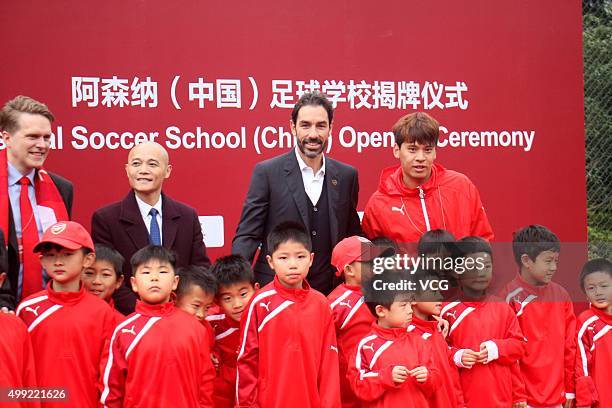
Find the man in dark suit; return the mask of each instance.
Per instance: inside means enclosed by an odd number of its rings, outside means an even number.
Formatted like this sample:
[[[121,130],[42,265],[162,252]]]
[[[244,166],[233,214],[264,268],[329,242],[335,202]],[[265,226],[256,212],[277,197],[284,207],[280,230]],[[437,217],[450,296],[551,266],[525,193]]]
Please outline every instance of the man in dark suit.
[[[32,250],[47,227],[61,220],[69,220],[73,198],[73,188],[71,182],[55,174],[45,171],[42,167],[51,147],[52,138],[51,123],[55,118],[46,105],[26,96],[17,96],[5,104],[0,114],[0,129],[6,149],[0,153],[0,227],[7,238],[8,244],[6,248],[8,263],[7,274],[8,278],[0,289],[0,309],[5,310],[12,310],[20,299],[43,289],[48,278],[44,273],[37,256]]]
[[[137,295],[131,290],[130,282],[131,272],[130,259],[136,251],[148,245],[161,245],[174,251],[177,256],[177,266],[197,265],[209,267],[210,262],[207,256],[200,224],[195,209],[172,199],[162,192],[163,183],[170,175],[172,169],[166,150],[159,144],[152,142],[136,145],[129,153],[126,171],[132,189],[123,200],[97,210],[92,216],[92,237],[95,243],[101,243],[115,248],[125,258],[124,271],[125,276],[124,283],[114,294],[115,306],[121,313],[128,314],[134,310]]]
[[[304,94],[294,107],[290,124],[293,135],[296,139],[296,148],[289,152],[257,164],[253,173],[236,234],[233,240],[232,251],[252,261],[260,249],[254,268],[256,279],[262,286],[273,280],[274,272],[269,268],[266,258],[268,251],[266,240],[269,231],[282,221],[295,221],[303,223],[311,235],[315,257],[307,279],[312,287],[327,295],[334,287],[334,269],[330,263],[332,250],[336,243],[348,236],[361,234],[360,222],[356,210],[359,189],[357,170],[353,167],[324,156],[333,120],[333,106],[323,93],[315,92]]]

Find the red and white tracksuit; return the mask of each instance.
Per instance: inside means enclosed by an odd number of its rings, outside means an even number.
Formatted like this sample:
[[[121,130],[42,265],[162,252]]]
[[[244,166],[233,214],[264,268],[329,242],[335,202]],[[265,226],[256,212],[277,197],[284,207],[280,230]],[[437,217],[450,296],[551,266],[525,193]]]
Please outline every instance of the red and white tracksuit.
[[[113,311],[105,301],[85,291],[82,285],[78,292],[57,292],[52,289],[50,280],[45,290],[32,295],[23,300],[17,308],[17,314],[26,324],[31,338],[36,364],[37,386],[43,387],[67,389],[69,402],[59,401],[45,401],[40,404],[45,407],[97,407],[99,394],[97,384],[100,372],[100,363],[105,343],[109,341],[115,322],[115,316]]]
[[[236,364],[240,340],[240,322],[234,320],[224,314],[216,314],[214,315],[209,315],[206,319],[212,327],[215,341],[213,352],[217,357],[219,361],[219,367],[217,375],[215,379],[213,396],[215,408],[229,408],[233,407],[235,403],[236,385]]]
[[[210,356],[209,337],[201,323],[191,315],[175,307],[171,301],[160,305],[151,305],[138,301],[134,312],[115,328],[102,365],[103,370],[100,402],[103,407],[132,407],[136,408],[176,406],[185,408],[212,407],[212,394],[215,372]]]
[[[610,371],[612,367],[612,315],[606,314],[605,311],[591,306],[589,310],[584,311],[578,318],[577,331],[577,352],[575,373],[576,377],[576,403],[577,407],[590,406],[597,408],[612,407],[612,375]]]
[[[493,239],[493,233],[478,192],[473,183],[463,174],[449,170],[438,164],[433,164],[430,179],[414,190],[404,185],[401,165],[383,169],[377,191],[371,196],[366,205],[362,225],[363,231],[369,238],[386,237],[398,243],[416,243],[424,232],[436,229],[446,229],[459,238],[466,236],[479,236],[488,240]]]
[[[347,378],[348,362],[359,341],[371,330],[371,326],[376,320],[364,302],[360,286],[350,286],[345,284],[341,284],[334,289],[328,296],[332,312],[338,345],[339,355],[341,397],[343,408],[360,407],[361,403],[352,390]]]
[[[394,408],[398,407],[415,408],[429,407],[428,401],[440,386],[440,375],[432,360],[432,354],[430,348],[423,343],[418,335],[408,332],[406,328],[384,328],[375,323],[371,327],[371,331],[360,341],[350,361],[348,373],[348,378],[354,392],[362,401],[362,406],[366,408]],[[409,370],[422,366],[426,367],[428,371],[427,381],[421,383],[417,382],[415,378],[410,376],[402,383],[394,383],[392,376],[392,371],[395,366],[403,366]]]
[[[242,407],[267,407],[334,408],[340,407],[340,397],[338,369],[338,352],[333,322],[328,301],[322,294],[310,288],[305,280],[302,289],[290,289],[283,286],[276,278],[254,295],[242,317],[240,348],[237,362],[236,405]]]
[[[517,389],[520,385],[520,378],[514,378],[518,375],[517,362],[523,355],[525,350],[525,341],[516,317],[510,307],[500,298],[489,297],[478,302],[453,302],[445,304],[440,316],[449,322],[450,327],[447,339],[452,349],[454,363],[458,366],[465,404],[469,408],[506,408],[521,400],[515,396],[521,394]],[[471,350],[479,352],[483,343],[487,346],[488,360],[486,364],[476,363],[470,368],[465,367],[461,360],[464,350]]]
[[[523,335],[527,341],[525,354],[520,361],[520,369],[524,383],[529,406],[540,407],[557,406],[567,399],[575,397],[575,385],[574,374],[576,354],[576,318],[574,314],[572,301],[566,290],[554,282],[541,286],[530,285],[519,274],[502,290],[502,295],[516,313]]]

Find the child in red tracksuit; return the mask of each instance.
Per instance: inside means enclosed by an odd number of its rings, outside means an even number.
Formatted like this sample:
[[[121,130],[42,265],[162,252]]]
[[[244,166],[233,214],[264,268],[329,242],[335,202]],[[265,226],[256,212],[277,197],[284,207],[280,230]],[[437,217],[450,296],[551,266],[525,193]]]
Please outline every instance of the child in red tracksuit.
[[[502,290],[502,295],[514,310],[527,342],[525,355],[520,359],[520,369],[529,406],[538,408],[543,407],[571,406],[575,397],[575,382],[574,378],[576,343],[576,321],[571,298],[565,289],[551,280],[557,270],[560,246],[558,237],[545,227],[538,225],[530,225],[514,233],[513,244],[513,254],[521,272]]]
[[[500,298],[486,294],[492,278],[492,251],[490,245],[484,239],[477,237],[467,237],[456,242],[460,251],[466,267],[463,273],[458,274],[461,291],[460,300],[445,304],[441,312],[441,317],[449,322],[450,326],[448,341],[452,348],[453,361],[458,366],[465,403],[468,408],[494,408],[525,407],[526,403],[517,389],[520,381],[517,362],[524,354],[525,342],[516,317],[510,307]]]
[[[37,385],[43,387],[63,389],[68,399],[63,401],[59,400],[48,400],[40,404],[45,407],[96,407],[99,395],[95,384],[100,372],[100,362],[105,343],[109,340],[115,321],[114,313],[107,303],[87,292],[79,280],[84,269],[90,267],[95,259],[94,246],[89,234],[79,223],[67,221],[54,224],[45,231],[40,242],[34,247],[34,251],[40,253],[41,264],[51,279],[45,290],[34,294],[23,300],[17,308],[17,315],[25,322],[31,337],[36,363]]]
[[[283,222],[273,229],[267,239],[270,252],[266,259],[276,274],[274,280],[264,287],[251,299],[246,316],[242,316],[240,348],[237,362],[236,405],[242,407],[295,407],[306,408],[323,407],[336,408],[340,407],[338,355],[334,326],[328,301],[322,294],[310,288],[305,279],[313,260],[311,238],[302,225],[292,222]]]
[[[219,365],[214,385],[213,399],[216,408],[232,408],[235,402],[236,388],[236,362],[238,354],[240,335],[240,321],[246,307],[255,292],[259,288],[259,284],[254,282],[254,275],[248,262],[241,255],[229,255],[217,259],[211,267],[211,271],[217,279],[218,285],[216,301],[220,308],[220,313],[207,316],[207,321],[211,324],[215,338],[214,354],[218,357]]]
[[[0,335],[0,388],[5,390],[3,397],[6,397],[6,393],[7,389],[21,389],[25,387],[36,387],[36,382],[35,359],[33,353],[30,337],[28,333],[27,328],[23,322],[13,314],[0,312],[0,326],[2,329],[2,335]],[[13,407],[27,406],[28,407],[40,407],[37,401],[28,403],[15,401],[14,403],[3,402],[2,406]],[[6,273],[2,272],[0,275],[0,288],[6,277]]]
[[[176,259],[172,252],[162,246],[147,246],[136,252],[131,259],[133,274],[131,281],[132,288],[139,296],[135,311],[116,327],[108,348],[108,354],[103,362],[102,391],[100,402],[103,407],[132,407],[147,408],[172,406],[189,408],[212,407],[212,389],[215,372],[211,361],[209,340],[203,325],[189,314],[178,308],[170,301],[172,292],[177,287],[179,278],[174,272]]]
[[[393,271],[387,271],[373,277],[363,286],[367,290],[365,296],[367,306],[377,320],[371,327],[371,331],[360,340],[349,362],[348,379],[355,394],[362,402],[362,407],[385,408],[405,407],[410,408],[422,408],[430,406],[428,401],[440,386],[440,376],[433,363],[430,349],[419,336],[406,330],[412,318],[411,302],[414,298],[414,294],[395,290],[393,285],[399,284],[401,275]]]
[[[331,262],[336,268],[336,277],[344,276],[344,283],[336,287],[328,296],[332,311],[338,344],[342,408],[361,407],[359,399],[355,396],[346,377],[350,355],[357,346],[359,341],[370,331],[375,319],[364,303],[364,299],[361,288],[362,276],[366,277],[371,274],[371,261],[380,254],[378,250],[368,239],[358,236],[351,236],[340,241],[333,249]]]
[[[421,271],[415,275],[417,282],[417,299],[412,304],[413,317],[408,330],[419,336],[426,346],[431,349],[433,363],[440,373],[441,381],[441,387],[429,398],[430,408],[464,408],[465,406],[457,367],[452,362],[452,353],[446,342],[445,338],[439,327],[441,323],[435,318],[439,317],[442,307],[442,296],[438,290],[428,289],[440,282],[440,276],[433,272]],[[429,288],[423,291],[420,281]]]
[[[576,404],[578,408],[591,407],[597,408],[612,407],[612,390],[610,386],[612,379],[610,372],[612,365],[612,263],[605,259],[596,259],[585,263],[580,275],[580,283],[590,302],[591,306],[579,316],[578,321],[576,371]]]
[[[208,314],[208,310],[213,306],[217,287],[217,281],[214,275],[205,268],[193,265],[190,266],[178,268],[177,273],[179,278],[179,282],[175,293],[176,297],[175,303],[176,307],[192,315],[200,322],[204,322]],[[214,345],[210,344],[211,348]]]
[[[114,249],[102,244],[95,244],[94,247],[96,255],[96,259],[92,266],[84,269],[81,280],[86,290],[90,293],[102,299],[108,303],[115,312],[116,321],[116,325],[120,323],[125,319],[124,315],[115,309],[112,297],[114,293],[123,283],[124,278],[123,269],[124,258],[119,252]]]

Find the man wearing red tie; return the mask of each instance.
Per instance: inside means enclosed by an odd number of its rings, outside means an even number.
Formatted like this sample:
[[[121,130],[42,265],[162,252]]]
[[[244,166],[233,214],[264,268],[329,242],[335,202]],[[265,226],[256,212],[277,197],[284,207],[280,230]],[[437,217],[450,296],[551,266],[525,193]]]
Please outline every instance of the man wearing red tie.
[[[45,171],[42,166],[51,148],[51,123],[55,118],[46,105],[26,96],[17,96],[5,104],[0,114],[0,129],[5,148],[0,154],[0,227],[7,238],[8,266],[8,278],[0,290],[0,307],[4,311],[14,309],[16,303],[31,294],[43,289],[47,279],[37,256],[32,251],[46,227],[62,220],[69,220],[73,197],[72,183],[58,175]]]

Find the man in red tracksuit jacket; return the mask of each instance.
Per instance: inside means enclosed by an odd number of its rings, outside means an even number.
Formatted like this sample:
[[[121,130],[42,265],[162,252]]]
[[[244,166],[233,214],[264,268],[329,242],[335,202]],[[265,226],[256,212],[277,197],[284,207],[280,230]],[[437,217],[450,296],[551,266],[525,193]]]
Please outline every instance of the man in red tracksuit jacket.
[[[513,252],[520,272],[502,291],[502,295],[513,309],[517,317],[523,334],[527,341],[525,354],[520,361],[520,367],[529,406],[538,408],[543,407],[556,407],[562,404],[571,408],[575,395],[575,384],[574,375],[576,352],[576,320],[571,297],[563,287],[551,280],[557,270],[560,247],[560,242],[556,235],[544,226],[530,225],[514,233],[513,244]]]
[[[473,183],[463,174],[449,170],[434,162],[439,134],[439,125],[437,121],[425,113],[418,112],[401,117],[393,128],[395,137],[394,156],[400,160],[400,165],[384,169],[381,175],[378,189],[370,198],[366,206],[362,226],[364,233],[371,239],[378,237],[386,237],[398,243],[415,243],[425,232],[436,229],[445,229],[458,238],[470,235],[479,236],[488,240],[493,239],[493,232],[482,204],[479,193]]]
[[[246,316],[242,316],[240,349],[237,362],[236,405],[240,407],[261,407],[340,408],[338,354],[334,326],[328,301],[321,293],[312,289],[304,279],[309,271],[313,258],[310,236],[300,224],[285,222],[274,228],[268,238],[268,249],[272,252],[267,257],[270,266],[276,273],[274,280],[265,286],[251,299]]]
[[[361,288],[362,279],[371,274],[369,263],[381,253],[368,239],[357,236],[351,236],[340,241],[334,248],[332,252],[332,264],[336,269],[336,276],[343,276],[345,282],[337,287],[328,295],[337,336],[339,355],[341,398],[343,408],[361,407],[361,403],[354,394],[346,377],[348,366],[348,360],[361,339],[370,331],[375,318],[365,304]]]
[[[174,272],[176,261],[174,254],[162,246],[147,246],[136,252],[131,261],[134,272],[131,278],[132,287],[140,299],[136,305],[136,310],[115,328],[102,365],[103,369],[100,402],[103,407],[148,408],[174,406],[188,408],[212,407],[212,394],[215,372],[211,359],[208,333],[202,324],[190,314],[176,307],[170,300],[172,292],[177,287],[178,277]]]
[[[584,311],[578,318],[577,351],[575,375],[576,381],[576,404],[578,408],[587,407],[602,408],[612,406],[612,390],[610,386],[612,379],[610,372],[612,365],[612,263],[605,259],[592,259],[585,264],[580,275],[581,286],[591,304],[589,309]]]
[[[37,386],[65,390],[66,399],[46,400],[40,404],[44,407],[97,407],[98,394],[96,384],[100,369],[100,361],[105,343],[109,340],[115,320],[113,311],[106,302],[87,292],[80,281],[82,270],[90,266],[95,258],[93,243],[89,234],[80,224],[70,221],[53,224],[44,232],[40,242],[34,247],[34,251],[40,254],[41,264],[51,278],[45,290],[34,294],[24,299],[18,307],[16,313],[25,323],[29,331],[36,361]]]

